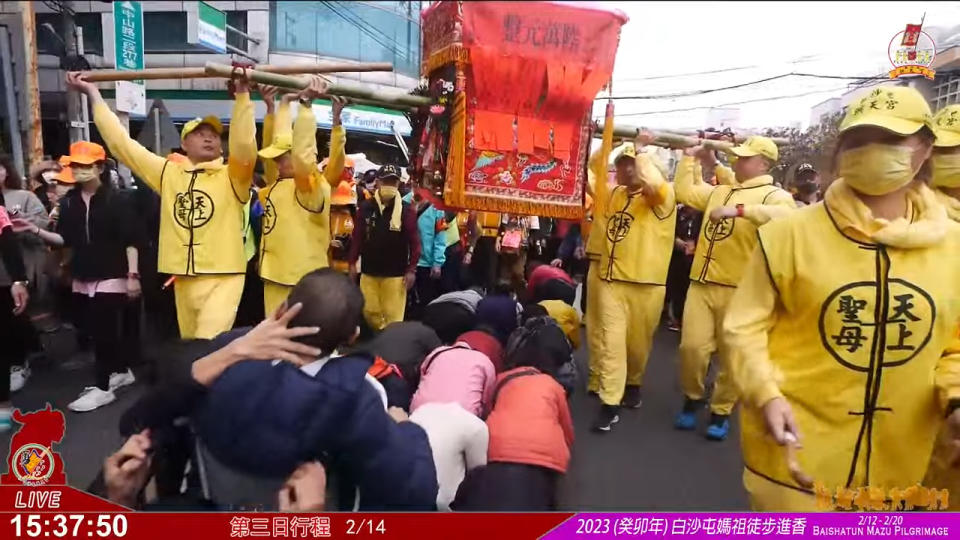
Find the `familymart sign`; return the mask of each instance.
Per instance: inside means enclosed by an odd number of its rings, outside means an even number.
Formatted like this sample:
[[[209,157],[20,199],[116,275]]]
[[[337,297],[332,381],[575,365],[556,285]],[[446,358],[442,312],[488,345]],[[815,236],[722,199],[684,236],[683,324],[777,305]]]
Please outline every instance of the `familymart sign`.
[[[203,2],[197,2],[196,16],[191,12],[188,18],[188,43],[196,44],[215,52],[223,54],[227,52],[226,45],[226,13],[218,10]]]

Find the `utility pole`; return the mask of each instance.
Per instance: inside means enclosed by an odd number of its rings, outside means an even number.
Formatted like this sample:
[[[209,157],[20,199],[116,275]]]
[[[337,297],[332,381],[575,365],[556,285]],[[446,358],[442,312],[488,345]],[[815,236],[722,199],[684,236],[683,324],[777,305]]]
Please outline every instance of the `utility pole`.
[[[30,163],[35,163],[43,159],[43,144],[39,92],[37,47],[35,17],[32,2],[21,0],[19,4],[23,31],[25,62],[25,94],[27,106],[28,144],[28,152],[27,156]]]
[[[73,2],[64,0],[61,4],[61,27],[66,57],[69,58],[83,54],[82,29],[77,25],[74,17]],[[87,140],[85,118],[83,114],[85,98],[81,93],[68,88],[66,101],[67,109],[67,117],[69,129],[70,142],[74,143],[83,140]]]

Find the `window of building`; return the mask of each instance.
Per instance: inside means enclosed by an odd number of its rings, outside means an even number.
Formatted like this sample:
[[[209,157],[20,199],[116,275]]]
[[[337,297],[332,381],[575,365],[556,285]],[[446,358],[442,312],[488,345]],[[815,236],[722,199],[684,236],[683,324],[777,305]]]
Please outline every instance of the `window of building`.
[[[213,53],[209,49],[187,43],[187,12],[144,12],[144,48],[146,53]],[[247,11],[227,11],[227,24],[239,30],[246,32],[247,28]],[[227,30],[227,43],[241,50],[247,51],[246,40],[237,34]]]
[[[40,13],[35,16],[38,53],[55,55],[65,47],[66,37],[65,38],[63,14],[58,13]],[[74,23],[83,29],[83,41],[85,54],[103,55],[103,41],[101,17],[100,13],[75,13],[74,18]],[[52,26],[53,32],[49,31]]]
[[[935,111],[940,109],[948,105],[960,103],[960,75],[951,75],[951,76],[936,83],[934,87],[934,91],[936,96],[931,104]]]
[[[271,50],[301,52],[367,62],[391,62],[395,71],[407,75],[415,76],[419,74],[420,49],[419,2],[311,2],[277,1],[271,3]]]

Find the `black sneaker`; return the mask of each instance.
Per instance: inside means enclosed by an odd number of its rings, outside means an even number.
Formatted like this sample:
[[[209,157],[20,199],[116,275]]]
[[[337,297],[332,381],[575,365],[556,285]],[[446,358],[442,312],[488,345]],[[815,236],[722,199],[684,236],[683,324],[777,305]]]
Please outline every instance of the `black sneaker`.
[[[640,408],[642,404],[641,393],[641,386],[635,386],[627,385],[620,405],[623,407],[634,409]]]
[[[612,425],[619,421],[618,411],[618,407],[604,404],[602,404],[598,414],[592,425],[591,430],[595,432],[607,432],[611,430]]]

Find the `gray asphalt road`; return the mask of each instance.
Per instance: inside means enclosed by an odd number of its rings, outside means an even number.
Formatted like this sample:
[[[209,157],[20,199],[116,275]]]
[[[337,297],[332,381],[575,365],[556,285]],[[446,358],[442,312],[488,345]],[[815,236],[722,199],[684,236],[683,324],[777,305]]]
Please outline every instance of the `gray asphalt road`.
[[[572,399],[571,406],[576,433],[571,469],[562,483],[562,507],[573,510],[746,510],[748,505],[741,481],[742,465],[736,428],[728,440],[720,443],[708,441],[701,435],[709,416],[705,410],[701,416],[701,426],[697,433],[673,430],[672,421],[681,401],[676,378],[676,357],[678,334],[661,330],[657,336],[644,383],[642,408],[622,412],[620,421],[609,434],[594,434],[588,430],[599,403],[596,399],[579,392]],[[122,443],[116,427],[119,417],[144,389],[142,382],[121,390],[115,403],[93,412],[80,414],[70,412],[65,408],[92,379],[92,361],[90,356],[74,353],[71,336],[63,332],[46,338],[49,360],[35,367],[26,388],[14,395],[14,405],[25,410],[40,409],[48,402],[64,411],[66,416],[66,434],[58,449],[65,461],[69,484],[83,489],[94,479],[104,458]],[[9,451],[10,433],[0,434],[0,445],[6,455]],[[585,369],[586,350],[579,350],[577,358]]]

